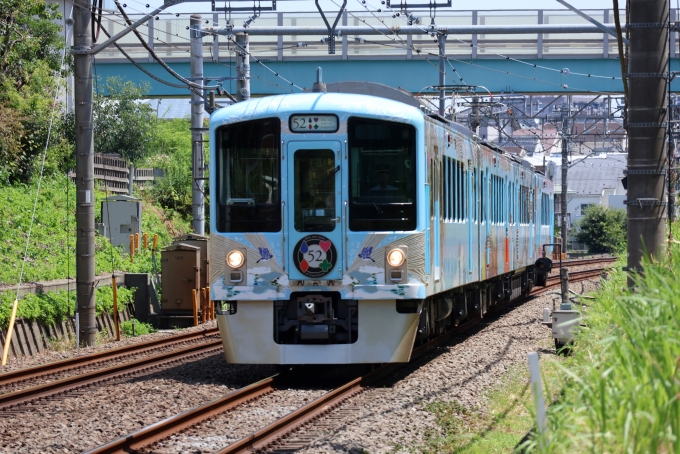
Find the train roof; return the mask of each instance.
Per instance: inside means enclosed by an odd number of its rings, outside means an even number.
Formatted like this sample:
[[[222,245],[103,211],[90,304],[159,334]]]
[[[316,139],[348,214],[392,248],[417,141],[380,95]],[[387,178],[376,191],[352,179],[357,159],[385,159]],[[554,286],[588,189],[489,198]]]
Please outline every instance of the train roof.
[[[359,94],[339,93],[299,93],[301,94],[279,95],[257,98],[252,98],[247,101],[237,103],[225,108],[217,110],[211,117],[211,124],[217,125],[268,117],[310,112],[327,113],[333,113],[341,117],[341,121],[350,115],[361,115],[366,117],[413,124],[423,124],[424,114],[417,108],[400,102],[380,97]]]

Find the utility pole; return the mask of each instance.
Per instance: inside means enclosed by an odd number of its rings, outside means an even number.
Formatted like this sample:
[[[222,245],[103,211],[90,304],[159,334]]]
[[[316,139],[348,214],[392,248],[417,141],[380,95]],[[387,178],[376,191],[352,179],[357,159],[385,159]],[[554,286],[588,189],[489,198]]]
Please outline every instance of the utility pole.
[[[568,141],[567,132],[568,134],[567,120],[563,119],[562,149],[561,176],[561,224],[562,246],[561,252],[566,258],[567,248],[567,234],[568,230],[567,221],[567,196],[568,186],[567,182],[568,168]]]
[[[627,122],[629,146],[627,175],[628,249],[627,269],[631,272],[639,272],[644,257],[655,259],[661,257],[664,252],[666,209],[666,192],[665,177],[666,151],[667,93],[669,29],[669,0],[630,0],[629,19],[630,43],[628,72],[629,96],[627,110]]]
[[[191,92],[191,124],[192,146],[192,226],[195,233],[203,236],[205,232],[204,203],[204,157],[203,134],[205,128],[203,124],[204,101],[194,88]],[[190,64],[191,70],[191,81],[204,85],[203,70],[203,60],[201,15],[190,15],[190,22],[191,58]]]
[[[76,274],[77,312],[80,344],[84,346],[94,346],[97,331],[95,307],[95,253],[94,240],[95,232],[94,219],[94,154],[92,113],[93,107],[92,54],[88,53],[92,46],[90,0],[75,0],[73,13],[74,25],[74,92],[76,132],[75,146],[76,162]]]
[[[250,99],[250,89],[249,38],[247,33],[240,33],[236,35],[236,42],[237,46],[236,53],[236,70],[238,77],[236,81],[236,97],[239,102]]]
[[[439,115],[444,117],[445,113],[445,80],[446,70],[445,61],[446,53],[445,55],[446,41],[446,34],[440,33],[437,38],[438,42],[439,50],[439,84],[440,88],[439,97]]]

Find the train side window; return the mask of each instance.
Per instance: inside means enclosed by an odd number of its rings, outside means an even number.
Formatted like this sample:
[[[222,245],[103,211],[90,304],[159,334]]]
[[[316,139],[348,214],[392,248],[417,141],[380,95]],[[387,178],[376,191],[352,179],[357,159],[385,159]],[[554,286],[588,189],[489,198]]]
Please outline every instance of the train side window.
[[[280,121],[277,117],[231,124],[220,127],[216,132],[217,153],[216,158],[216,182],[217,192],[215,196],[217,220],[216,227],[218,232],[276,232],[281,230],[280,187]]]
[[[472,189],[473,193],[473,211],[475,223],[479,221],[479,205],[477,197],[477,170],[476,167],[473,171]]]
[[[458,179],[459,201],[460,204],[459,209],[459,220],[461,223],[464,219],[465,214],[464,213],[465,208],[464,203],[465,190],[464,181],[465,176],[464,169],[462,161],[457,162]]]
[[[444,156],[442,160],[443,168],[443,174],[442,183],[443,187],[442,208],[441,206],[443,220],[448,222],[448,158]]]
[[[453,191],[453,215],[452,219],[455,223],[458,221],[458,206],[459,200],[458,183],[457,164],[457,160],[452,159],[452,169]]]
[[[480,173],[480,221],[482,224],[485,220],[485,200],[486,196],[485,185],[485,172],[482,170]]]
[[[463,218],[466,223],[469,215],[468,212],[468,172],[467,168],[463,163],[463,194],[464,192],[463,201],[464,209]]]

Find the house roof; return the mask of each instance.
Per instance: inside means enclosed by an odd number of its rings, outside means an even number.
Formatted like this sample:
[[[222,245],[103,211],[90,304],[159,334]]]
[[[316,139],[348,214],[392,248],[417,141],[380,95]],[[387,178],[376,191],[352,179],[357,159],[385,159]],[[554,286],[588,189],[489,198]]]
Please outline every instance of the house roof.
[[[580,195],[601,195],[605,189],[616,189],[618,181],[624,177],[624,170],[627,165],[627,153],[601,153],[601,154],[572,162],[573,166],[568,168],[568,193],[573,192]],[[561,186],[561,168],[558,164],[558,168],[555,174],[555,186]]]

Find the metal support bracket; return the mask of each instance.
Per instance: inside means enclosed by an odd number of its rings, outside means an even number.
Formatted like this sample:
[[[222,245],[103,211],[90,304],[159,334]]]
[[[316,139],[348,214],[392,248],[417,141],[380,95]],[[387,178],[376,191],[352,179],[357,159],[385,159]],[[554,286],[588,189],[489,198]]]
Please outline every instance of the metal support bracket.
[[[336,34],[335,29],[339,21],[346,6],[347,0],[343,0],[343,3],[334,22],[332,26],[329,23],[324,13],[319,4],[319,0],[315,0],[315,3],[328,30],[328,54],[335,54],[335,42]]]
[[[632,170],[624,169],[623,173],[625,174],[623,175],[664,175],[667,173],[667,169],[652,169],[648,170],[636,169]]]
[[[637,198],[639,199],[627,200],[624,203],[627,205],[636,205],[641,208],[645,207],[664,206],[667,204],[665,202],[655,198]]]
[[[651,22],[642,22],[638,23],[631,23],[627,24],[626,28],[664,28],[669,27],[669,23]]]
[[[633,78],[661,78],[666,79],[670,76],[669,75],[668,73],[660,73],[646,72],[643,72],[639,73],[624,73],[624,77],[628,79]]]
[[[651,122],[640,122],[636,123],[628,123],[627,126],[629,128],[654,128],[652,127],[661,128],[666,128],[667,124],[666,122],[661,123]]]

